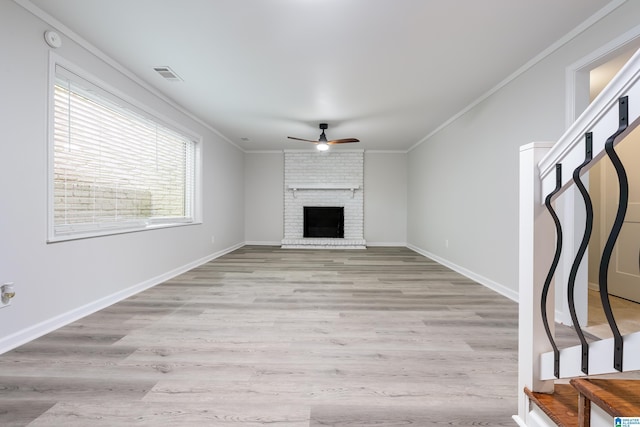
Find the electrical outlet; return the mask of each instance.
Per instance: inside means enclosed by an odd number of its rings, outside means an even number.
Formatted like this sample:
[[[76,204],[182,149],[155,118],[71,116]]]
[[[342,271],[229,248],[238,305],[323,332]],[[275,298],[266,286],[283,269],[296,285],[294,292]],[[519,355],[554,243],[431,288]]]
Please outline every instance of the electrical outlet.
[[[447,238],[445,241],[445,247],[448,248],[449,248],[449,241]]]
[[[214,244],[215,244],[215,236],[212,235],[211,238],[211,243]]]

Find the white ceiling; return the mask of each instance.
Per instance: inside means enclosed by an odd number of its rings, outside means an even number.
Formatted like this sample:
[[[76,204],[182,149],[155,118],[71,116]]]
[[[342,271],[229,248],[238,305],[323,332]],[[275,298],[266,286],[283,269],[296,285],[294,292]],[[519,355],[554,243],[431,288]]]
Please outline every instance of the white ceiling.
[[[603,0],[205,0],[30,0],[34,4],[245,150],[308,148],[305,143],[288,140],[287,135],[317,140],[319,122],[329,122],[327,136],[331,139],[354,137],[362,141],[347,147],[371,150],[407,150],[609,3]],[[184,82],[166,82],[152,68],[158,66],[170,66]]]

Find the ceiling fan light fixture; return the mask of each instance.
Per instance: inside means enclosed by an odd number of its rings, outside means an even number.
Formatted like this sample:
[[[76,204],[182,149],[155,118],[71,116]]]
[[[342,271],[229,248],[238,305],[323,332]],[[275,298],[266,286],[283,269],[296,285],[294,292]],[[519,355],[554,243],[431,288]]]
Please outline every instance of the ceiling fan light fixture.
[[[347,143],[359,142],[359,140],[355,138],[346,138],[340,139],[328,140],[324,131],[328,128],[328,124],[324,123],[320,123],[319,127],[322,131],[318,140],[318,141],[311,140],[307,139],[288,136],[289,140],[290,139],[307,142],[314,143],[319,151],[326,151],[329,149],[328,145],[340,144]]]

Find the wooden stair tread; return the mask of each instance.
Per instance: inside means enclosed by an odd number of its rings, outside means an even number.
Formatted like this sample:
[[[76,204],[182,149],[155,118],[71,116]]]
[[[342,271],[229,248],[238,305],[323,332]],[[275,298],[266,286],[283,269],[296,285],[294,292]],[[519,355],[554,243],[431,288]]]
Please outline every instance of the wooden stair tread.
[[[534,403],[552,420],[560,427],[578,427],[578,393],[575,388],[568,384],[556,384],[554,388],[554,393],[552,394],[533,392],[526,388],[524,390],[530,401]]]
[[[595,379],[577,378],[570,381],[571,385],[593,403],[603,409],[610,415],[614,417],[636,417],[640,412],[640,380],[606,379]]]

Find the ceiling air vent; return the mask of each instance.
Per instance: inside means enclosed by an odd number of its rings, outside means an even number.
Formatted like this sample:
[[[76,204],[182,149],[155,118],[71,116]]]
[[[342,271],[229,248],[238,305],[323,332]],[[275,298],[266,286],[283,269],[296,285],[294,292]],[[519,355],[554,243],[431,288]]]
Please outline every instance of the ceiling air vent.
[[[170,67],[166,66],[161,66],[159,67],[154,67],[154,70],[159,73],[162,77],[169,81],[177,82],[179,81],[183,81]]]

